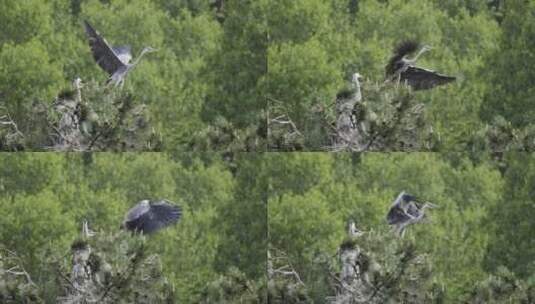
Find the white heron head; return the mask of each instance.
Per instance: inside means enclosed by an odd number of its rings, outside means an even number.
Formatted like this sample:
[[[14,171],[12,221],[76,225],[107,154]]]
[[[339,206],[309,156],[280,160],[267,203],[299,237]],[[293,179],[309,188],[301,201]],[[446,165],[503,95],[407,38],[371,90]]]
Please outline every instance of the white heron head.
[[[363,79],[362,75],[356,72],[357,73],[354,73],[352,77],[352,81],[355,82],[359,81]]]
[[[429,45],[423,45],[422,48],[422,52],[428,51],[433,49],[433,47]]]
[[[425,208],[438,208],[440,207],[432,203],[428,202],[427,202],[423,205],[422,209]]]
[[[80,77],[76,77],[73,82],[73,86],[75,89],[79,89],[83,87],[82,81]]]
[[[148,46],[144,48],[142,52],[146,53],[150,53],[158,51],[158,49],[156,49],[150,46]]]

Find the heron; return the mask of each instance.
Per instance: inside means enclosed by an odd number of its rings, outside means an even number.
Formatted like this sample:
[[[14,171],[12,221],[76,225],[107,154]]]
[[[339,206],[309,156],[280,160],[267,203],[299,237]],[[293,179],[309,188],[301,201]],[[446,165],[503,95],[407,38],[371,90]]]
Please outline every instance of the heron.
[[[105,39],[86,21],[84,21],[85,30],[88,37],[89,45],[95,61],[101,68],[109,74],[109,78],[107,84],[111,83],[116,86],[124,86],[124,81],[128,72],[134,68],[145,54],[157,51],[158,50],[149,46],[145,47],[137,58],[133,63],[130,63],[132,56],[130,46],[121,46],[111,47]]]
[[[86,220],[83,221],[82,230],[82,234],[84,238],[89,238],[94,236],[95,234],[95,232],[91,230],[90,229],[88,225],[88,221]]]
[[[412,224],[418,223],[424,219],[426,208],[436,208],[437,206],[431,203],[427,202],[423,204],[418,201],[416,197],[403,191],[398,196],[391,206],[386,218],[388,224],[394,227],[394,231],[400,236],[403,237],[406,227]]]
[[[415,66],[415,64],[421,55],[431,50],[433,48],[427,45],[423,45],[415,56],[411,59],[407,58],[407,56],[415,52],[420,47],[419,43],[411,40],[407,40],[400,43],[394,50],[394,54],[390,59],[385,69],[386,73],[386,80],[391,81],[396,80],[400,82],[406,83],[415,90],[424,90],[429,89],[455,81],[456,77],[449,76],[440,74],[432,70],[427,69]]]
[[[359,237],[363,235],[364,233],[363,231],[357,228],[355,223],[354,221],[350,221],[347,228],[348,228],[348,235],[351,237]]]
[[[133,232],[139,232],[145,234],[150,234],[170,225],[177,223],[182,214],[182,210],[180,206],[175,205],[167,200],[163,199],[158,201],[143,200],[139,202],[127,212],[123,223],[121,227]]]

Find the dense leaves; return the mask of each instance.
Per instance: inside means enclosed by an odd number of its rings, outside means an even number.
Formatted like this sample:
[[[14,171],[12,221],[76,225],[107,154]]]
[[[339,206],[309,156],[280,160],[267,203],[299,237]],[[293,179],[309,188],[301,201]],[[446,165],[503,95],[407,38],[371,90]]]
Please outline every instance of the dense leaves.
[[[83,221],[87,221],[96,235],[88,240],[93,252],[110,265],[112,280],[118,280],[112,289],[108,299],[121,299],[130,303],[137,302],[135,297],[146,297],[150,303],[163,303],[163,299],[173,296],[174,301],[187,303],[227,299],[231,303],[237,299],[259,299],[264,282],[267,223],[265,200],[267,187],[266,177],[260,178],[255,171],[263,157],[251,155],[224,161],[218,154],[191,155],[187,154],[169,155],[151,153],[141,154],[31,154],[19,153],[0,155],[0,218],[0,248],[12,251],[18,258],[9,258],[4,251],[0,251],[0,297],[18,293],[27,297],[37,296],[53,304],[59,296],[66,296],[63,286],[69,283],[57,275],[58,269],[66,277],[70,276],[72,265],[70,255],[71,245],[79,238]],[[127,210],[140,200],[166,198],[183,207],[183,216],[178,224],[153,235],[148,236],[140,243],[137,236],[119,232],[119,227]],[[27,282],[24,276],[17,276],[2,272],[18,264],[27,271],[35,286]],[[123,273],[128,273],[133,252],[139,251],[139,264],[127,281]],[[213,291],[224,287],[234,291],[232,296],[222,295]],[[153,285],[142,280],[149,275],[154,277]],[[242,290],[239,284],[249,286],[252,290]],[[125,288],[117,287],[120,282]]]
[[[160,51],[146,55],[128,76],[124,89],[131,92],[132,108],[144,106],[152,120],[148,125],[161,140],[162,144],[151,148],[136,147],[135,150],[230,150],[234,151],[263,150],[266,130],[262,116],[265,103],[257,83],[266,70],[266,28],[264,20],[266,1],[250,3],[232,1],[218,9],[217,1],[168,1],[152,0],[118,1],[78,0],[64,1],[52,0],[48,1],[0,2],[0,16],[3,21],[0,33],[0,145],[1,150],[44,150],[49,133],[43,131],[43,125],[35,122],[36,104],[48,106],[54,102],[54,97],[60,95],[77,76],[85,83],[104,83],[107,76],[93,60],[82,25],[82,20],[88,20],[106,39],[112,46],[131,45],[134,59],[138,56],[144,46],[152,46]],[[212,135],[212,131],[227,135],[240,134],[238,138],[220,140]],[[121,127],[117,141],[128,141],[128,126]],[[118,150],[116,145],[110,143],[97,150]],[[230,130],[216,123],[222,120],[231,122]],[[101,95],[111,94],[114,89],[101,87]],[[24,136],[13,138],[18,131]],[[103,99],[114,99],[105,95]],[[122,150],[132,150],[125,146]]]
[[[271,175],[268,209],[270,246],[287,254],[289,261],[304,283],[309,296],[317,303],[324,303],[324,298],[335,295],[327,283],[337,267],[326,268],[325,263],[333,265],[338,249],[346,240],[346,224],[352,219],[365,234],[356,243],[384,271],[379,279],[384,281],[399,264],[400,254],[412,247],[413,253],[424,265],[411,275],[415,277],[414,286],[403,276],[391,282],[392,286],[381,291],[403,301],[404,289],[411,289],[415,296],[413,303],[428,303],[433,299],[442,299],[446,302],[458,302],[467,298],[476,282],[483,282],[502,265],[510,269],[524,285],[533,278],[533,243],[530,234],[533,230],[533,176],[529,172],[535,163],[531,155],[505,154],[502,163],[497,163],[484,153],[475,161],[463,154],[403,153],[383,154],[379,153],[357,154],[294,153],[290,154],[276,154],[268,158]],[[385,217],[391,203],[402,189],[440,206],[425,213],[429,216],[424,223],[411,226],[402,242],[388,230]],[[506,295],[505,299],[513,299],[515,295]]]
[[[377,90],[384,102],[378,103],[373,90],[384,82],[384,68],[395,44],[404,39],[413,39],[432,46],[432,50],[421,57],[417,64],[457,78],[455,83],[427,91],[413,92],[407,104],[422,104],[426,114],[418,117],[420,123],[414,127],[412,116],[404,115],[400,121],[389,120],[401,130],[413,128],[425,134],[432,128],[433,137],[416,137],[412,144],[402,145],[397,143],[406,140],[401,132],[393,136],[394,140],[377,149],[383,151],[436,151],[489,150],[529,150],[533,145],[533,129],[529,128],[533,114],[533,69],[529,68],[533,52],[533,1],[462,1],[394,0],[390,1],[370,0],[297,1],[280,0],[274,2],[269,13],[270,37],[268,49],[268,75],[267,80],[271,131],[268,146],[273,150],[327,150],[332,143],[332,126],[336,120],[334,99],[356,71],[366,79],[363,84],[363,101],[377,105],[377,115],[388,117],[388,105],[394,103],[394,99],[385,88]],[[495,140],[487,130],[493,128],[498,115],[511,125],[519,135],[496,146]],[[286,124],[282,127],[274,119],[284,117]]]

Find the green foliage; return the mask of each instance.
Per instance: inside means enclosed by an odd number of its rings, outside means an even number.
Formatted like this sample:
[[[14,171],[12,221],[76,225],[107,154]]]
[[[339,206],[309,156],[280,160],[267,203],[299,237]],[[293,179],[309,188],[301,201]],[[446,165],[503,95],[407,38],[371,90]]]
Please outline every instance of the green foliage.
[[[39,289],[33,282],[24,268],[21,261],[20,257],[13,252],[0,247],[0,301],[7,304],[24,303],[44,303],[42,299],[39,296]]]
[[[225,1],[225,20],[223,24],[223,35],[220,49],[210,58],[207,72],[213,84],[208,92],[207,99],[203,107],[203,117],[209,121],[213,121],[216,116],[222,115],[238,127],[242,127],[252,123],[256,123],[261,120],[261,111],[267,107],[260,83],[261,78],[266,74],[267,64],[267,28],[266,13],[271,1],[265,0],[259,1]]]
[[[267,268],[268,284],[267,296],[269,303],[309,303],[313,300],[308,295],[309,292],[306,285],[302,282],[300,277],[293,267],[288,256],[283,251],[277,250],[271,247],[268,251],[268,264]]]
[[[489,84],[483,92],[484,101],[481,105],[480,113],[481,119],[489,125],[486,130],[482,130],[479,136],[475,136],[473,146],[479,149],[489,149],[500,152],[505,151],[533,151],[534,141],[534,129],[532,120],[534,104],[533,99],[533,70],[528,68],[533,60],[532,51],[535,47],[530,38],[535,30],[535,26],[530,13],[535,8],[533,3],[529,1],[515,1],[507,2],[495,1],[497,18],[501,21],[501,33],[497,48],[484,57],[485,66],[481,68],[486,80]],[[487,130],[486,138],[483,134]],[[486,141],[482,140],[482,136]]]
[[[207,284],[203,292],[203,301],[200,303],[220,303],[224,304],[229,303],[267,303],[265,293],[263,286],[247,280],[247,277],[236,268],[231,268],[228,273]]]
[[[492,214],[491,207],[500,201],[505,189],[505,181],[495,165],[482,155],[476,164],[463,154],[445,155],[425,153],[405,153],[352,155],[348,154],[331,155],[320,153],[304,153],[299,155],[277,154],[268,158],[271,177],[268,208],[270,244],[288,254],[291,263],[300,275],[308,289],[314,291],[313,299],[318,302],[331,292],[325,289],[325,271],[317,262],[323,256],[333,256],[345,237],[345,226],[349,220],[354,220],[358,228],[366,232],[371,230],[382,233],[386,228],[384,217],[391,203],[400,191],[404,190],[436,204],[440,207],[429,211],[427,222],[409,227],[405,239],[413,243],[417,255],[426,255],[431,266],[428,283],[422,285],[424,290],[444,289],[444,301],[454,301],[462,296],[473,283],[486,277],[485,259],[490,248],[499,248],[494,241],[494,236],[489,230],[488,217]],[[386,235],[379,238],[369,252],[378,252],[378,260],[390,258],[383,250],[390,242]],[[518,249],[527,260],[530,255],[529,249],[517,245]],[[521,189],[519,193],[529,193],[528,189]],[[518,239],[503,235],[513,242]],[[512,226],[503,230],[513,231]]]
[[[533,283],[525,282],[518,280],[513,273],[504,267],[497,268],[496,275],[491,275],[486,279],[484,281],[478,282],[469,295],[465,303],[487,303],[491,304],[498,303],[532,303],[535,299],[535,287]]]
[[[37,289],[36,294],[50,302],[55,302],[58,296],[65,296],[64,279],[55,280],[60,263],[62,273],[68,277],[71,268],[70,247],[78,239],[82,221],[88,221],[90,229],[96,231],[96,236],[86,240],[102,266],[104,262],[112,267],[111,279],[125,288],[114,287],[110,297],[130,303],[139,302],[162,303],[164,296],[170,295],[176,302],[197,303],[206,301],[205,287],[222,276],[230,276],[238,270],[242,279],[259,290],[235,297],[254,299],[260,295],[265,273],[267,220],[265,203],[266,177],[256,171],[263,158],[244,155],[228,161],[217,154],[177,154],[173,155],[149,153],[94,153],[57,154],[53,153],[19,153],[0,155],[0,216],[5,217],[0,223],[0,244],[20,256],[20,264],[27,270]],[[126,233],[119,233],[119,227],[127,210],[138,201],[146,199],[168,199],[183,207],[183,216],[178,224],[141,240]],[[123,274],[128,273],[133,252],[142,249],[141,261],[143,270],[131,274],[133,281],[123,282]],[[154,273],[157,283],[142,282],[140,278]],[[141,293],[135,294],[136,287],[141,287]],[[149,300],[142,300],[145,294]]]
[[[27,42],[18,45],[14,45],[10,43],[4,44],[0,52],[0,99],[7,105],[7,109],[17,122],[24,116],[23,111],[30,111],[33,102],[37,100],[52,100],[55,92],[63,83],[61,73],[61,67],[51,61],[43,43],[36,39],[32,39]],[[32,126],[25,126],[20,124],[19,128],[26,133]]]
[[[100,303],[172,303],[175,297],[171,285],[168,280],[163,274],[163,267],[158,254],[150,254],[151,247],[143,237],[131,235],[125,232],[113,233],[106,233],[102,231],[82,244],[79,240],[75,240],[71,246],[72,252],[82,249],[91,250],[87,267],[89,267],[92,274],[90,279],[93,289],[86,290],[85,299],[98,299]],[[57,296],[59,303],[68,303],[70,299],[77,299],[77,293],[66,279],[70,277],[73,265],[70,257],[53,257],[57,260],[52,262],[58,266],[58,272],[63,273],[56,279],[64,285],[66,293]],[[48,297],[53,298],[49,293]]]
[[[266,133],[266,126],[265,121],[259,121],[258,125],[245,128],[246,129],[238,129],[230,122],[222,117],[218,117],[211,125],[200,131],[195,133],[194,137],[188,144],[192,151],[219,151],[223,153],[227,152],[240,151],[252,152],[265,150],[266,145],[265,141]]]
[[[289,195],[269,201],[269,212],[270,242],[276,248],[285,252],[296,260],[295,267],[299,270],[305,268],[307,263],[314,259],[315,255],[321,252],[334,252],[337,245],[336,239],[341,237],[340,233],[344,233],[343,223],[339,221],[333,221],[329,219],[333,216],[328,213],[328,201],[323,197],[321,193],[314,191],[310,191],[304,195],[298,196]]]
[[[535,262],[533,258],[535,254],[535,249],[530,242],[521,240],[530,238],[535,226],[533,219],[534,214],[533,205],[533,185],[535,181],[534,169],[535,165],[535,158],[533,154],[517,153],[505,154],[504,161],[506,165],[504,174],[505,184],[505,194],[493,205],[489,216],[491,232],[494,236],[489,245],[489,250],[486,256],[486,268],[492,271],[496,270],[500,265],[504,265],[514,273],[520,279],[532,278],[535,273]]]
[[[2,0],[0,3],[1,10],[0,17],[3,21],[2,31],[0,31],[0,45],[9,42],[18,44],[26,42],[34,38],[39,38],[46,34],[50,33],[52,25],[51,15],[52,13],[52,6],[47,2],[36,0],[17,2],[6,0]]]
[[[18,194],[13,196],[3,197],[0,203],[3,207],[0,215],[5,218],[0,225],[2,235],[0,239],[0,243],[16,252],[28,262],[28,268],[31,274],[38,273],[38,269],[39,257],[57,248],[63,247],[69,240],[75,232],[75,221],[71,218],[65,220],[62,205],[57,195],[49,190],[44,190],[35,195]],[[30,222],[36,226],[26,225]],[[32,229],[32,227],[39,227],[39,229]]]
[[[532,122],[535,106],[533,99],[534,89],[532,83],[535,76],[533,69],[527,68],[535,62],[533,52],[535,45],[531,38],[535,32],[535,24],[532,13],[535,8],[533,1],[510,1],[505,4],[504,11],[505,17],[501,25],[503,31],[499,41],[500,48],[486,57],[488,67],[486,80],[492,85],[486,93],[485,102],[482,107],[482,118],[489,123],[495,115],[501,115],[516,127],[522,127]]]
[[[404,303],[433,303],[443,296],[434,290],[433,283],[430,281],[432,277],[432,265],[429,256],[418,251],[414,240],[400,240],[387,230],[375,231],[372,230],[357,238],[354,242],[354,246],[360,250],[359,258],[361,271],[367,275],[370,282],[376,291],[376,295],[370,303],[381,303],[388,299],[395,299],[396,302]],[[340,251],[344,249],[342,246],[348,242],[341,244]]]
[[[335,81],[339,76],[338,71],[329,63],[327,54],[325,50],[321,48],[321,43],[317,40],[311,40],[302,44],[286,43],[279,46],[270,48],[268,55],[269,66],[269,70],[267,78],[270,89],[269,93],[276,100],[283,104],[288,113],[289,117],[294,118],[294,122],[298,125],[304,124],[302,113],[306,112],[316,103],[323,101],[324,105],[330,100],[329,96],[334,96],[337,86],[341,85]]]
[[[341,89],[344,80],[357,71],[368,80],[363,87],[373,87],[366,83],[382,83],[384,79],[384,68],[394,45],[405,39],[416,39],[435,48],[417,62],[421,66],[457,77],[457,83],[427,91],[415,92],[413,99],[415,104],[422,104],[427,114],[420,117],[421,123],[416,126],[407,123],[411,115],[405,117],[406,121],[398,121],[396,127],[400,129],[414,129],[424,134],[432,127],[434,136],[430,143],[421,137],[414,146],[414,150],[431,150],[458,151],[471,144],[471,139],[485,126],[480,117],[480,107],[486,98],[486,92],[492,93],[495,87],[487,81],[486,71],[491,65],[484,58],[502,50],[497,44],[502,31],[493,17],[493,5],[488,5],[487,1],[431,1],[422,0],[400,1],[330,1],[290,1],[280,0],[273,5],[270,15],[270,42],[268,50],[268,95],[274,102],[269,105],[272,118],[282,115],[295,123],[295,127],[301,134],[296,138],[294,128],[278,129],[276,125],[269,144],[276,149],[295,150],[320,150],[329,143],[330,125],[336,116],[334,102],[336,91]],[[379,150],[411,150],[411,145],[392,145]],[[363,101],[373,105],[376,100],[374,95],[363,91]],[[323,119],[311,118],[317,107],[321,108]],[[402,134],[393,134],[392,139],[397,142],[407,141]],[[389,91],[381,87],[377,93],[387,95]],[[326,131],[311,127],[324,124]],[[529,86],[528,82],[522,81],[520,86]],[[383,115],[379,104],[377,115]],[[526,50],[529,46],[522,45],[519,49]]]
[[[0,130],[2,150],[14,149],[40,150],[48,145],[42,139],[52,135],[36,117],[44,115],[37,104],[51,105],[54,96],[62,95],[62,88],[79,76],[85,83],[103,83],[107,76],[93,60],[82,25],[82,20],[88,20],[113,46],[131,44],[134,59],[146,45],[160,50],[145,57],[129,75],[125,85],[133,105],[145,107],[146,115],[151,118],[150,128],[161,143],[146,145],[130,145],[131,135],[124,132],[115,132],[113,141],[102,143],[102,150],[159,150],[176,151],[188,149],[204,149],[242,151],[247,150],[264,150],[261,138],[265,136],[261,111],[266,107],[255,80],[265,73],[265,25],[257,26],[266,10],[266,4],[225,4],[223,11],[216,12],[212,4],[207,1],[139,1],[59,1],[0,2],[0,17],[5,21],[0,34],[0,103],[3,116],[6,110],[14,124]],[[216,121],[231,121],[231,134],[240,134],[239,138],[221,142],[211,134],[211,129],[218,128]],[[238,69],[242,75],[238,81],[226,73],[237,75]],[[98,88],[105,94],[118,89]],[[14,127],[16,126],[24,137],[21,141]],[[250,13],[252,18],[241,18],[241,15]],[[226,21],[221,23],[222,13]],[[121,131],[132,129],[127,126]],[[246,27],[248,32],[241,34]],[[220,111],[222,105],[227,109]]]
[[[249,277],[265,278],[265,262],[267,246],[267,233],[268,221],[267,198],[269,175],[267,164],[261,154],[254,154],[240,153],[231,157],[230,169],[233,174],[235,182],[235,190],[232,198],[218,202],[217,212],[221,220],[215,228],[224,235],[218,248],[220,254],[215,258],[220,270],[226,269],[230,266],[235,265]],[[245,202],[237,205],[236,201]],[[264,263],[257,263],[260,259]]]

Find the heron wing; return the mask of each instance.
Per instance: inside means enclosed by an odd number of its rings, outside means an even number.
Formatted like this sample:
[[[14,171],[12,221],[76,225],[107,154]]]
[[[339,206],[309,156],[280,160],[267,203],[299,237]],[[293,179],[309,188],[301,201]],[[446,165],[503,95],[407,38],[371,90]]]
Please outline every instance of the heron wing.
[[[411,218],[401,209],[402,208],[396,206],[391,208],[388,213],[386,219],[389,225],[394,225],[405,222]]]
[[[390,60],[388,64],[385,68],[385,76],[386,80],[391,80],[393,79],[395,75],[397,79],[397,73],[399,73],[399,71],[405,69],[403,68],[407,65],[403,60],[403,58],[397,55],[394,55]]]
[[[130,61],[132,59],[131,48],[130,46],[117,46],[111,48],[124,65],[127,65]]]
[[[149,212],[143,216],[148,218],[143,222],[141,229],[145,234],[154,232],[162,228],[170,225],[176,223],[180,219],[182,212],[181,208],[178,206],[170,204],[167,200],[162,200],[154,203],[151,203]]]
[[[121,60],[103,37],[86,21],[84,21],[85,28],[88,38],[90,47],[94,58],[98,65],[110,75],[114,74],[119,68],[125,65]]]
[[[455,81],[455,77],[443,75],[431,70],[426,69],[413,66],[409,66],[405,71],[401,73],[401,81],[403,82],[407,81],[408,84],[415,90],[421,90],[430,89],[436,86],[446,84],[450,82]]]
[[[150,208],[148,204],[144,204],[141,202],[129,210],[125,217],[125,221],[133,221],[139,218],[144,214],[148,212]]]
[[[397,197],[392,204],[391,207],[392,208],[401,204],[403,199],[402,198],[405,193],[404,191],[401,191],[398,195]]]
[[[414,217],[416,217],[420,216],[421,212],[420,207],[416,204],[413,202],[411,202],[408,204],[407,213],[410,215]]]

